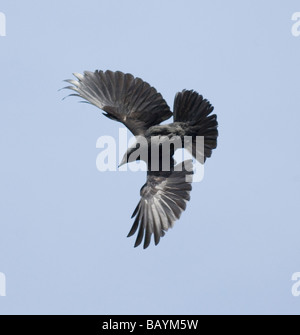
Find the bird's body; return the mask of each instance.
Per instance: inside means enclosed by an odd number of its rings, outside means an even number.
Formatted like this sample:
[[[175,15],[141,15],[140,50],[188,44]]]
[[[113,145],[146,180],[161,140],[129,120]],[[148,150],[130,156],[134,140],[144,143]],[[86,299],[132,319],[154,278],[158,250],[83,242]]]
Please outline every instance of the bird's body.
[[[173,156],[178,146],[185,147],[200,163],[204,163],[205,159],[211,156],[212,149],[216,148],[218,136],[216,114],[211,115],[213,108],[210,103],[195,91],[184,90],[175,96],[173,114],[174,122],[169,124],[159,124],[172,116],[172,112],[160,93],[143,80],[121,72],[103,71],[87,72],[83,74],[74,74],[77,80],[66,80],[73,85],[66,87],[75,91],[74,95],[79,96],[103,110],[105,116],[113,120],[121,122],[136,136],[136,143],[128,148],[120,165],[136,160],[145,160],[148,168],[146,184],[140,190],[141,199],[132,216],[135,220],[128,236],[132,235],[138,230],[135,246],[139,245],[144,237],[144,248],[149,246],[152,234],[156,245],[164,234],[180,216],[186,207],[186,203],[190,198],[192,178],[192,160],[187,160],[176,165]],[[204,137],[203,147],[197,145],[199,137]],[[165,147],[169,147],[168,151],[164,151]]]
[[[156,125],[149,128],[145,133],[145,137],[156,136],[160,135],[163,136],[182,136],[182,137],[186,135],[186,128],[184,123],[180,122],[175,122],[165,125]]]

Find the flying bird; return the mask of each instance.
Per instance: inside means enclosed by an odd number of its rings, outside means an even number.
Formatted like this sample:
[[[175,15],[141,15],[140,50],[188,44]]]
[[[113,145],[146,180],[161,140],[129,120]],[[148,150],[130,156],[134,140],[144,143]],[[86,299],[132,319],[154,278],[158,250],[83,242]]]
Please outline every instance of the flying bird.
[[[119,166],[137,160],[144,160],[147,165],[147,179],[140,191],[140,200],[133,213],[134,222],[128,236],[132,236],[137,232],[135,247],[141,244],[144,239],[143,247],[147,248],[151,241],[151,236],[154,236],[155,246],[159,243],[160,239],[179,217],[186,208],[186,202],[190,200],[190,195],[193,171],[193,164],[191,159],[177,164],[173,158],[175,150],[175,139],[179,139],[184,144],[184,137],[189,139],[187,149],[200,163],[204,163],[207,157],[211,156],[212,151],[217,145],[218,129],[217,116],[211,113],[214,108],[207,99],[193,90],[185,90],[177,93],[174,100],[173,113],[160,93],[146,82],[128,73],[96,70],[95,72],[85,71],[84,74],[74,73],[76,79],[65,80],[72,85],[64,87],[77,92],[69,95],[80,97],[104,111],[103,114],[110,119],[124,124],[133,134],[136,138],[136,143],[128,148]],[[167,155],[163,155],[161,148],[166,140],[173,144]],[[151,147],[158,147],[158,155],[155,160],[151,155]],[[197,139],[200,135],[204,137],[204,146],[197,147]],[[169,119],[173,115],[174,123],[160,124],[165,120]],[[166,161],[168,169],[163,168]]]

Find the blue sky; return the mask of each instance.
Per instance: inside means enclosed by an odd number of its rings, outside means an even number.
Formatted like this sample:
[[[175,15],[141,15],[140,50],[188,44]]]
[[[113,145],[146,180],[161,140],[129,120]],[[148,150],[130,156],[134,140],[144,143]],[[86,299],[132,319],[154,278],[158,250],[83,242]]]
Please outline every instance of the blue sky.
[[[0,297],[0,314],[273,314],[299,314],[300,298],[292,295],[292,274],[300,271],[299,244],[300,157],[299,124],[300,120],[299,75],[300,38],[292,35],[292,14],[300,11],[299,1],[166,1],[91,1],[13,1],[3,0],[0,9],[6,15],[6,37],[0,37],[0,148],[1,152],[0,183],[0,271],[6,275],[6,297]],[[139,191],[146,178],[145,172],[100,172],[96,169],[97,137],[107,135],[117,137],[121,125],[106,118],[93,106],[78,103],[76,98],[62,99],[68,92],[59,90],[72,73],[96,69],[121,70],[142,78],[158,89],[172,108],[175,93],[184,89],[195,89],[211,101],[218,116],[220,137],[217,148],[205,166],[205,175],[202,182],[193,184],[191,200],[181,218],[155,248],[152,244],[147,250],[133,248],[134,238],[125,238],[132,224],[130,217],[139,199]]]

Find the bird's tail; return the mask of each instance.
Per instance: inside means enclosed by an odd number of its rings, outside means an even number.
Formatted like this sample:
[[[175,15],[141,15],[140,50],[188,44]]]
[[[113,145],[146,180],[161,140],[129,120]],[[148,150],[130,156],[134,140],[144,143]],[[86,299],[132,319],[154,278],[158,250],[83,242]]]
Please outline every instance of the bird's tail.
[[[192,136],[192,145],[187,148],[195,158],[203,157],[200,162],[204,162],[206,158],[211,156],[212,150],[216,148],[218,134],[217,125],[218,127],[217,117],[215,114],[211,114],[214,108],[207,99],[203,99],[203,96],[192,90],[183,90],[182,92],[178,92],[175,97],[173,110],[174,112],[174,121],[184,123],[185,135],[188,136]],[[204,136],[204,152],[196,146],[197,136]],[[201,150],[197,156],[197,151]]]

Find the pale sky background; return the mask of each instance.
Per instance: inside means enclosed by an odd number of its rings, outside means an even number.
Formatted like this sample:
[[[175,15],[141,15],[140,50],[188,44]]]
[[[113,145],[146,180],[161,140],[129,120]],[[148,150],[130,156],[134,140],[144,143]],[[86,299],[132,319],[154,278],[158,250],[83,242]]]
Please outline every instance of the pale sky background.
[[[299,1],[152,0],[20,1],[3,0],[0,9],[7,19],[7,36],[0,38],[0,272],[6,273],[7,295],[0,298],[0,314],[296,314],[300,313],[300,298],[292,295],[292,273],[300,271],[300,222],[299,218],[300,192],[300,80],[300,38],[292,35],[292,13],[300,11]],[[142,78],[158,89],[172,108],[175,93],[184,89],[195,89],[211,101],[218,116],[220,134],[217,148],[206,164],[203,182],[193,184],[191,200],[181,218],[155,248],[153,244],[147,249],[133,248],[134,238],[125,238],[132,224],[130,217],[139,199],[139,191],[146,178],[145,172],[99,172],[96,168],[96,139],[103,134],[117,137],[120,125],[104,117],[98,109],[90,105],[77,103],[77,98],[61,99],[69,92],[57,90],[66,85],[63,80],[72,77],[72,73],[97,69],[121,70]]]

